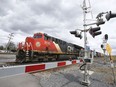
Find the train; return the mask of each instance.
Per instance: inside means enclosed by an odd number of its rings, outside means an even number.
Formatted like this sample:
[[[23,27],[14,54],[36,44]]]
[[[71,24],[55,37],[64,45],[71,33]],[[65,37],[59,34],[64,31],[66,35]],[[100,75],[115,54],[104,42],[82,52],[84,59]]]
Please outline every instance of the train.
[[[66,59],[64,58],[71,59],[69,58],[73,59],[77,58],[79,56],[79,52],[83,47],[77,45],[72,43],[69,43],[60,39],[53,37],[45,33],[38,32],[40,33],[36,33],[32,36],[34,37],[26,37],[25,41],[24,43],[20,42],[18,45],[16,57],[16,62],[21,63],[29,61],[36,61],[51,60],[49,61],[53,60]]]

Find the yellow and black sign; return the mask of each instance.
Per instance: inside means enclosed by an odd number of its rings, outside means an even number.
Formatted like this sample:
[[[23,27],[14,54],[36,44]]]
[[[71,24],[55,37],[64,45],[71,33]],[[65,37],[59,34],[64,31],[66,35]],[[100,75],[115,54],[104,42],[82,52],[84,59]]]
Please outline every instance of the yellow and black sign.
[[[111,55],[112,49],[110,45],[108,43],[106,46],[106,50],[109,54],[110,55]]]

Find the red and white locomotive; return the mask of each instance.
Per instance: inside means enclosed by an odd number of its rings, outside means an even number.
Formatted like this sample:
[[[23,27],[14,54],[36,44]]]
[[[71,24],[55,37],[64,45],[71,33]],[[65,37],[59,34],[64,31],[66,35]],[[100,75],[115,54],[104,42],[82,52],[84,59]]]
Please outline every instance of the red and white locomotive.
[[[38,60],[38,61],[46,59],[50,60],[54,59],[58,60],[56,59],[63,58],[68,58],[69,60],[70,56],[72,58],[76,58],[78,56],[79,52],[79,51],[82,47],[79,46],[74,44],[68,43],[65,41],[52,37],[44,33],[35,33],[33,37],[27,37],[24,43],[23,45],[23,43],[19,43],[19,44],[16,57],[16,62],[23,63],[21,62],[31,61]]]

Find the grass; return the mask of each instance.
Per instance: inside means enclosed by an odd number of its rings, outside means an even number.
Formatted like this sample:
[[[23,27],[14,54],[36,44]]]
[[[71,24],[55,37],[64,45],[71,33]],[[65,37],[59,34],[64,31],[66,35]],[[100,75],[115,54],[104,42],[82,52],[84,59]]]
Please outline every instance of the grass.
[[[116,61],[116,56],[112,56],[113,60]]]

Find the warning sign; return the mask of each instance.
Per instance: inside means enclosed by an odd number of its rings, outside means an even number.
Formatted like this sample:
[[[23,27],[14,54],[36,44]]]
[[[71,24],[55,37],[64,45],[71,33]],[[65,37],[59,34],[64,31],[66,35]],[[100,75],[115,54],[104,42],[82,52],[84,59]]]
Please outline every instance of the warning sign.
[[[112,49],[108,43],[106,46],[106,50],[110,55],[112,51]]]

